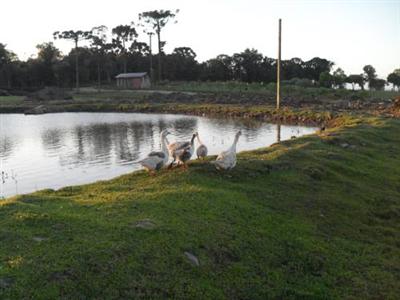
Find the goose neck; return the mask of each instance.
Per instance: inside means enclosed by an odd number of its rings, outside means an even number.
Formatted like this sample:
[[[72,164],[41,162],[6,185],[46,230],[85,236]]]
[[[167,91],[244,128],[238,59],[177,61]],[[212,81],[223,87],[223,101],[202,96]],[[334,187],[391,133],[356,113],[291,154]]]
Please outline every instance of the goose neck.
[[[164,153],[168,153],[168,149],[167,145],[166,138],[165,136],[161,136],[161,140],[162,150]]]
[[[236,135],[232,145],[231,148],[232,150],[236,151],[236,147],[239,137],[239,135]]]

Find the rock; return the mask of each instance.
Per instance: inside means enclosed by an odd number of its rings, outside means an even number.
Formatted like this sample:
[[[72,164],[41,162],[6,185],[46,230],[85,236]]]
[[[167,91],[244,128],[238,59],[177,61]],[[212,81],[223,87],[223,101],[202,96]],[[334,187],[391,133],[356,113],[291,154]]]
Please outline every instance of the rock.
[[[339,145],[343,148],[348,148],[350,145],[347,143],[343,143]]]
[[[43,114],[47,112],[47,110],[45,106],[44,105],[40,105],[30,110],[25,111],[24,113],[27,114]]]
[[[144,219],[142,220],[141,220],[137,222],[136,221],[135,227],[139,228],[148,229],[152,229],[157,225],[149,219]]]
[[[186,257],[192,265],[197,266],[201,265],[200,264],[198,258],[196,256],[189,252],[185,251],[184,253]]]
[[[75,274],[73,270],[71,269],[65,269],[67,270],[58,271],[51,273],[49,277],[48,278],[49,281],[59,282],[63,282],[67,280],[75,277]]]
[[[39,242],[39,243],[48,239],[43,237],[37,236],[32,238],[35,242]]]
[[[0,276],[0,289],[4,289],[9,287],[13,285],[14,281],[15,280],[9,277],[5,277],[1,278]]]

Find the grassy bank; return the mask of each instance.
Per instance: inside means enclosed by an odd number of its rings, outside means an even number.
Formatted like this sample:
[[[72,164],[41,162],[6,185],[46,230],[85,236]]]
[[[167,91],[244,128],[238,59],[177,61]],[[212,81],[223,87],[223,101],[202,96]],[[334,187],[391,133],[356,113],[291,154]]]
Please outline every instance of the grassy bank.
[[[158,90],[126,90],[104,89],[99,91],[94,88],[82,88],[78,94],[65,90],[45,89],[27,97],[28,101],[22,96],[12,96],[0,97],[0,113],[26,113],[67,112],[157,112],[231,116],[254,117],[276,122],[322,124],[339,115],[346,114],[387,114],[393,107],[400,94],[396,92],[384,91],[354,91],[341,89],[339,90],[313,87],[283,86],[282,111],[275,110],[275,89],[271,89],[270,85],[235,83],[174,83],[158,86]],[[58,100],[57,95],[62,99],[67,94],[71,96],[69,100]]]
[[[141,171],[119,177],[113,180],[75,187],[67,187],[57,191],[43,191],[0,202],[0,298],[69,299],[166,298],[209,299],[324,298],[396,299],[400,292],[400,160],[400,120],[340,118],[332,121],[334,127],[323,133],[291,140],[266,148],[240,154],[237,167],[230,173],[217,173],[208,162],[192,162],[188,171],[166,169],[153,178]],[[198,258],[199,265],[187,259],[188,252]]]
[[[204,81],[190,82],[182,82],[177,81],[161,83],[157,88],[158,89],[181,92],[204,92],[227,93],[232,93],[236,92],[245,93],[254,93],[268,95],[275,97],[276,93],[276,83],[271,83],[267,84],[261,83],[249,83],[237,81],[217,82],[208,82]],[[286,96],[303,97],[307,97],[312,98],[320,96],[324,96],[331,99],[356,98],[366,100],[377,98],[384,99],[399,95],[399,91],[384,91],[340,89],[336,89],[314,86],[304,86],[282,82],[281,89],[282,94]]]
[[[253,118],[272,122],[297,123],[315,125],[327,124],[333,117],[338,115],[338,112],[320,111],[309,108],[285,108],[278,110],[272,105],[253,105],[198,103],[193,103],[169,102],[167,103],[159,102],[148,103],[133,101],[93,100],[87,101],[50,101],[33,104],[27,103],[0,106],[0,113],[33,113],[37,114],[44,113],[71,112],[121,112],[125,113],[129,112],[152,113],[189,114],[191,115],[230,117]]]

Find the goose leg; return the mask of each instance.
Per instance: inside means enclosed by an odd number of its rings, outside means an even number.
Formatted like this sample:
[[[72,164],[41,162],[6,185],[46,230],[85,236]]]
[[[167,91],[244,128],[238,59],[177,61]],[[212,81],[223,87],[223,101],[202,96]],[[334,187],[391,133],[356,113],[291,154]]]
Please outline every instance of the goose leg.
[[[175,161],[175,157],[168,167],[168,169],[171,169]]]

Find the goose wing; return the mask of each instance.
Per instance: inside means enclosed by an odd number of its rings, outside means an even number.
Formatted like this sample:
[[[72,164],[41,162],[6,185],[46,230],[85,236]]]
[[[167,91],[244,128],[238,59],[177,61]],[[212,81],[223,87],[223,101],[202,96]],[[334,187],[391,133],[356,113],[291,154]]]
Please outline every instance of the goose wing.
[[[175,157],[182,161],[185,161],[190,159],[193,153],[193,148],[190,143],[189,146],[181,148],[175,151],[174,154]]]
[[[190,146],[191,143],[189,142],[173,142],[175,143],[168,144],[168,149],[171,151],[175,151]]]
[[[166,156],[164,152],[160,151],[153,151],[149,153],[148,157],[158,157],[162,159],[164,159]]]
[[[196,153],[198,157],[203,157],[207,156],[208,150],[206,146],[202,144],[197,148]]]
[[[161,169],[164,165],[165,163],[164,159],[156,155],[152,156],[149,156],[139,162],[143,167],[149,170],[157,170]]]

